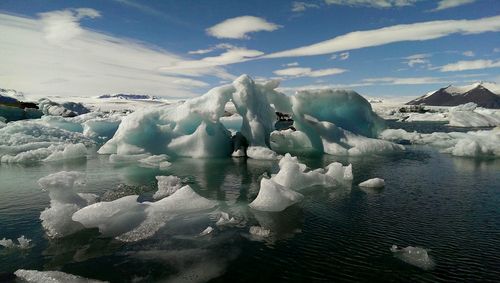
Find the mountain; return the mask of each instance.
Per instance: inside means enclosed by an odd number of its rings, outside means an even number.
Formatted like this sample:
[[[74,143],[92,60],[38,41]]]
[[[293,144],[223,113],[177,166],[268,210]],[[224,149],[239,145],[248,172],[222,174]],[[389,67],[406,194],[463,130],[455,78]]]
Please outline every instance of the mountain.
[[[455,106],[471,102],[475,102],[478,106],[486,108],[493,108],[500,109],[500,86],[494,83],[484,82],[480,82],[465,86],[449,86],[429,93],[407,103],[407,105],[416,105],[423,104],[433,106]]]
[[[129,100],[154,100],[158,99],[158,97],[149,95],[134,94],[130,94],[120,93],[119,94],[115,94],[113,95],[107,94],[99,96],[97,97],[101,99],[115,98]]]

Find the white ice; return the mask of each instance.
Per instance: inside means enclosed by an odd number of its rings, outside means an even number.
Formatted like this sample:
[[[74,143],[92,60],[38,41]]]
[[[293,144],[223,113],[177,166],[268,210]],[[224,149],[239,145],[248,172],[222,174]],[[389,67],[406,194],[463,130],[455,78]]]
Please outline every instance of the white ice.
[[[491,130],[484,130],[464,132],[452,132],[448,133],[440,132],[435,132],[431,134],[425,134],[414,132],[408,132],[402,129],[389,129],[385,130],[380,134],[380,138],[395,141],[400,141],[404,140],[416,144],[429,145],[440,149],[442,152],[451,154],[455,156],[474,157],[492,157],[496,158],[500,157],[500,127],[497,127]]]
[[[260,226],[251,226],[249,229],[249,233],[253,236],[260,238],[270,237],[271,231]]]
[[[156,178],[158,182],[158,189],[153,196],[154,200],[158,200],[171,195],[181,188],[182,187],[182,183],[180,178],[176,176],[156,176]]]
[[[4,246],[2,247],[7,248],[11,249],[14,248],[23,249],[27,249],[31,247],[29,243],[33,240],[27,238],[23,235],[18,238],[17,239],[18,244],[14,243],[14,241],[13,240],[4,238],[0,240],[0,246]]]
[[[249,145],[245,155],[257,159],[279,159],[277,152],[308,153],[321,153],[351,155],[369,154],[400,150],[404,148],[391,142],[374,139],[382,126],[382,120],[373,112],[369,103],[358,94],[352,91],[337,91],[329,90],[300,92],[291,97],[276,91],[278,84],[275,80],[264,84],[255,83],[250,77],[243,75],[230,84],[215,88],[204,95],[177,104],[163,105],[137,111],[124,118],[113,138],[99,149],[99,153],[123,155],[140,154],[183,156],[196,158],[226,156],[243,156],[246,150],[233,147],[232,133],[239,131]],[[273,131],[276,120],[275,111],[292,114],[296,131]],[[228,119],[225,115],[226,104],[232,104],[236,113]]]
[[[66,283],[70,282],[75,283],[102,283],[106,281],[95,280],[82,277],[66,273],[59,271],[46,271],[28,270],[20,269],[13,273],[24,282],[33,283]]]
[[[379,178],[371,178],[373,179],[369,179],[359,184],[360,187],[368,188],[372,188],[376,189],[377,188],[381,188],[385,186],[385,182],[383,179]]]
[[[99,202],[85,207],[79,210],[72,215],[73,220],[80,223],[87,228],[98,228],[101,234],[110,237],[115,237],[119,240],[127,242],[137,241],[152,236],[172,218],[179,215],[199,211],[207,210],[217,205],[216,201],[209,200],[199,195],[189,186],[184,186],[176,191],[171,195],[155,202],[145,202],[141,203],[137,201],[138,195],[127,196],[110,202]]]
[[[80,194],[75,192],[74,186],[84,184],[85,176],[83,173],[72,171],[70,172],[62,171],[42,178],[37,181],[43,190],[48,191],[50,199],[50,207],[41,212],[40,218],[47,235],[51,238],[57,238],[66,236],[83,229],[82,225],[71,220],[72,214],[81,208],[93,203],[97,200],[97,196],[92,194]]]
[[[260,184],[260,188],[258,196],[249,205],[251,208],[262,211],[281,211],[303,199],[303,195],[283,186],[280,185],[270,179],[263,178]]]
[[[410,246],[403,248],[399,248],[394,244],[390,249],[394,256],[403,261],[407,263],[426,270],[431,269],[435,266],[433,259],[428,255],[428,250],[423,248]]]

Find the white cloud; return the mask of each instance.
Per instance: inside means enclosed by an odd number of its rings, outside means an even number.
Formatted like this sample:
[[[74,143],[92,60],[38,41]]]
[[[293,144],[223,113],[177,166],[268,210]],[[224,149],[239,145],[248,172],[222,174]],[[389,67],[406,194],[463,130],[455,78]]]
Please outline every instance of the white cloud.
[[[345,72],[348,70],[337,68],[332,68],[313,70],[311,68],[301,67],[291,67],[293,68],[289,68],[277,70],[273,72],[275,74],[279,76],[292,77],[319,77],[340,74]]]
[[[410,24],[398,25],[372,30],[351,32],[325,41],[310,45],[297,48],[274,53],[264,56],[266,58],[294,57],[299,56],[307,56],[327,54],[343,51],[375,46],[404,41],[421,41],[435,39],[454,34],[476,34],[493,31],[500,31],[500,16],[495,16],[473,20],[454,20],[434,21]]]
[[[384,8],[411,6],[418,0],[325,0],[325,3],[331,5],[340,5],[358,7],[363,7]]]
[[[409,66],[409,67],[413,67],[419,65],[421,66],[424,65],[428,67],[430,67],[430,62],[428,58],[432,56],[431,54],[425,53],[423,54],[415,54],[404,58],[402,58],[406,60],[403,62]]]
[[[462,53],[464,56],[469,57],[474,57],[475,55],[476,54],[472,51],[466,51]]]
[[[439,67],[440,71],[443,72],[466,71],[467,70],[475,70],[500,67],[500,60],[495,61],[493,60],[474,60],[470,61],[460,61]]]
[[[298,1],[294,1],[293,3],[292,1],[292,12],[302,12],[308,9],[315,8],[319,8],[319,6],[318,4],[303,2]]]
[[[236,46],[226,43],[222,43],[206,49],[201,49],[192,51],[188,51],[188,54],[206,54],[219,49],[232,49],[237,48]]]
[[[229,49],[217,56],[207,57],[203,58],[199,60],[191,60],[179,61],[175,62],[169,66],[164,66],[161,70],[165,72],[178,72],[179,70],[192,69],[201,69],[210,67],[226,65],[231,64],[244,62],[250,59],[264,54],[263,52],[256,50],[252,50],[241,47],[234,47]]]
[[[438,6],[433,10],[431,11],[438,11],[456,7],[472,3],[476,1],[477,0],[442,0],[438,2]]]
[[[186,77],[199,77],[210,75],[221,77],[231,76],[222,69],[213,67],[200,70],[190,69],[168,73],[160,71],[161,67],[172,65],[185,59],[170,52],[135,41],[116,37],[85,29],[79,25],[78,19],[98,17],[99,13],[91,9],[72,9],[41,14],[38,19],[9,15],[0,13],[0,29],[3,33],[0,37],[0,81],[3,88],[12,88],[38,96],[55,95],[69,96],[74,95],[91,96],[107,93],[129,92],[178,97],[195,96],[191,88],[207,86],[202,80]]]
[[[297,62],[292,62],[290,63],[285,64],[282,66],[290,67],[299,66],[299,63]]]
[[[350,54],[349,52],[344,52],[339,55],[339,60],[347,60],[349,58]]]
[[[245,39],[249,39],[248,33],[263,31],[273,31],[278,29],[282,26],[266,21],[265,19],[253,16],[239,16],[241,17],[230,18],[207,29],[206,30],[207,34],[219,38]]]

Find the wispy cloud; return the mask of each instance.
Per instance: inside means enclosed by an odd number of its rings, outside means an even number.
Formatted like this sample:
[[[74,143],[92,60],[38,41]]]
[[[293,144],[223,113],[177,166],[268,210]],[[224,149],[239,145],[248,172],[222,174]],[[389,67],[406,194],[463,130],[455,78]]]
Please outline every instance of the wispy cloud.
[[[337,68],[331,68],[314,70],[310,68],[302,67],[291,67],[293,68],[288,68],[277,70],[273,72],[275,75],[287,77],[320,77],[334,75],[343,73],[347,71],[348,70]]]
[[[97,18],[101,13],[92,9],[70,9],[44,13],[35,19],[4,14],[0,13],[0,29],[2,33],[0,40],[0,77],[3,87],[11,88],[37,95],[96,95],[104,93],[130,92],[179,97],[196,95],[192,89],[207,86],[199,77],[210,76],[226,77],[230,75],[221,68],[190,69],[167,73],[160,71],[161,66],[168,66],[185,59],[170,52],[135,41],[116,37],[89,30],[79,25],[78,21],[84,18]]]
[[[292,62],[290,63],[285,64],[282,66],[290,67],[299,66],[299,63],[297,62]]]
[[[325,3],[331,5],[339,5],[357,7],[363,7],[382,8],[401,7],[414,5],[418,0],[325,0]]]
[[[207,29],[206,30],[207,34],[219,38],[244,39],[250,38],[247,34],[262,31],[273,31],[278,29],[282,26],[266,21],[265,19],[253,16],[241,16],[239,17],[231,18],[217,24]]]
[[[473,60],[469,61],[460,61],[442,66],[437,68],[442,72],[452,72],[459,71],[476,70],[492,68],[496,68],[500,67],[500,60]]]
[[[465,51],[461,54],[467,57],[474,57],[475,55],[476,54],[472,51]]]
[[[435,84],[446,83],[447,81],[442,78],[432,77],[380,77],[376,78],[369,78],[361,80],[366,83],[378,84],[389,85],[408,85],[431,84]]]
[[[302,56],[309,56],[326,54],[368,47],[377,46],[398,42],[409,41],[421,41],[435,39],[447,36],[453,34],[476,34],[495,31],[500,31],[500,16],[495,16],[473,20],[456,20],[434,21],[410,24],[391,26],[372,30],[351,32],[331,39],[314,44],[297,48],[273,53],[263,57],[268,58],[293,57]]]
[[[294,12],[303,12],[308,9],[318,8],[320,7],[318,4],[305,2],[298,1],[294,1],[293,3],[292,1],[292,7],[291,11]]]
[[[206,49],[202,49],[190,51],[188,51],[188,54],[206,54],[214,51],[220,49],[234,49],[239,47],[226,43],[221,43]]]
[[[439,11],[443,10],[460,6],[472,3],[476,1],[477,0],[442,0],[438,2],[438,6],[434,9],[431,11]]]
[[[404,63],[408,65],[409,67],[422,66],[430,67],[431,66],[430,61],[428,58],[430,58],[432,55],[428,53],[423,53],[425,54],[416,54],[406,57],[402,58],[404,59]]]
[[[132,0],[112,0],[115,2],[120,4],[137,10],[143,13],[160,18],[167,20],[170,22],[187,27],[191,27],[191,24],[178,18],[174,16],[161,11],[161,10],[153,8],[144,4],[141,2],[136,1]]]

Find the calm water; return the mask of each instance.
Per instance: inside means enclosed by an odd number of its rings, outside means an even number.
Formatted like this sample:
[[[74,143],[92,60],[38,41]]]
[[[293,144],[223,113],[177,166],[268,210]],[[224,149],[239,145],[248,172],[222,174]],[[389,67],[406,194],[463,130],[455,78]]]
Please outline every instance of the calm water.
[[[170,169],[162,172],[130,165],[114,165],[109,163],[106,156],[95,156],[83,161],[27,166],[0,165],[0,237],[15,238],[24,235],[33,240],[35,246],[26,252],[0,250],[0,273],[9,273],[19,269],[58,270],[91,278],[119,282],[173,281],[178,282],[220,282],[283,281],[306,282],[320,281],[446,282],[452,281],[473,282],[498,282],[500,278],[500,160],[476,160],[449,156],[423,146],[410,146],[404,154],[355,158],[338,158],[329,156],[313,159],[301,158],[311,168],[322,167],[335,160],[353,164],[354,177],[353,186],[332,188],[314,187],[304,191],[304,201],[279,213],[252,212],[246,205],[257,196],[261,175],[277,172],[276,162],[232,159],[204,160],[178,159]],[[87,230],[63,239],[50,241],[45,236],[38,217],[41,211],[49,205],[49,197],[35,184],[39,178],[63,170],[86,171],[88,180],[81,192],[93,192],[110,199],[124,195],[140,193],[143,200],[149,200],[156,189],[155,175],[177,175],[203,196],[222,201],[219,209],[244,220],[240,226],[217,229],[208,237],[197,236],[209,225],[215,227],[215,212],[191,215],[171,221],[153,237],[136,243],[128,244],[100,237],[96,230]],[[389,250],[392,244],[420,246],[428,249],[436,264],[434,269],[425,271],[395,259]],[[361,190],[356,184],[375,176],[387,180],[383,190]],[[264,241],[257,241],[248,234],[249,226],[260,225],[271,229],[273,235]]]

